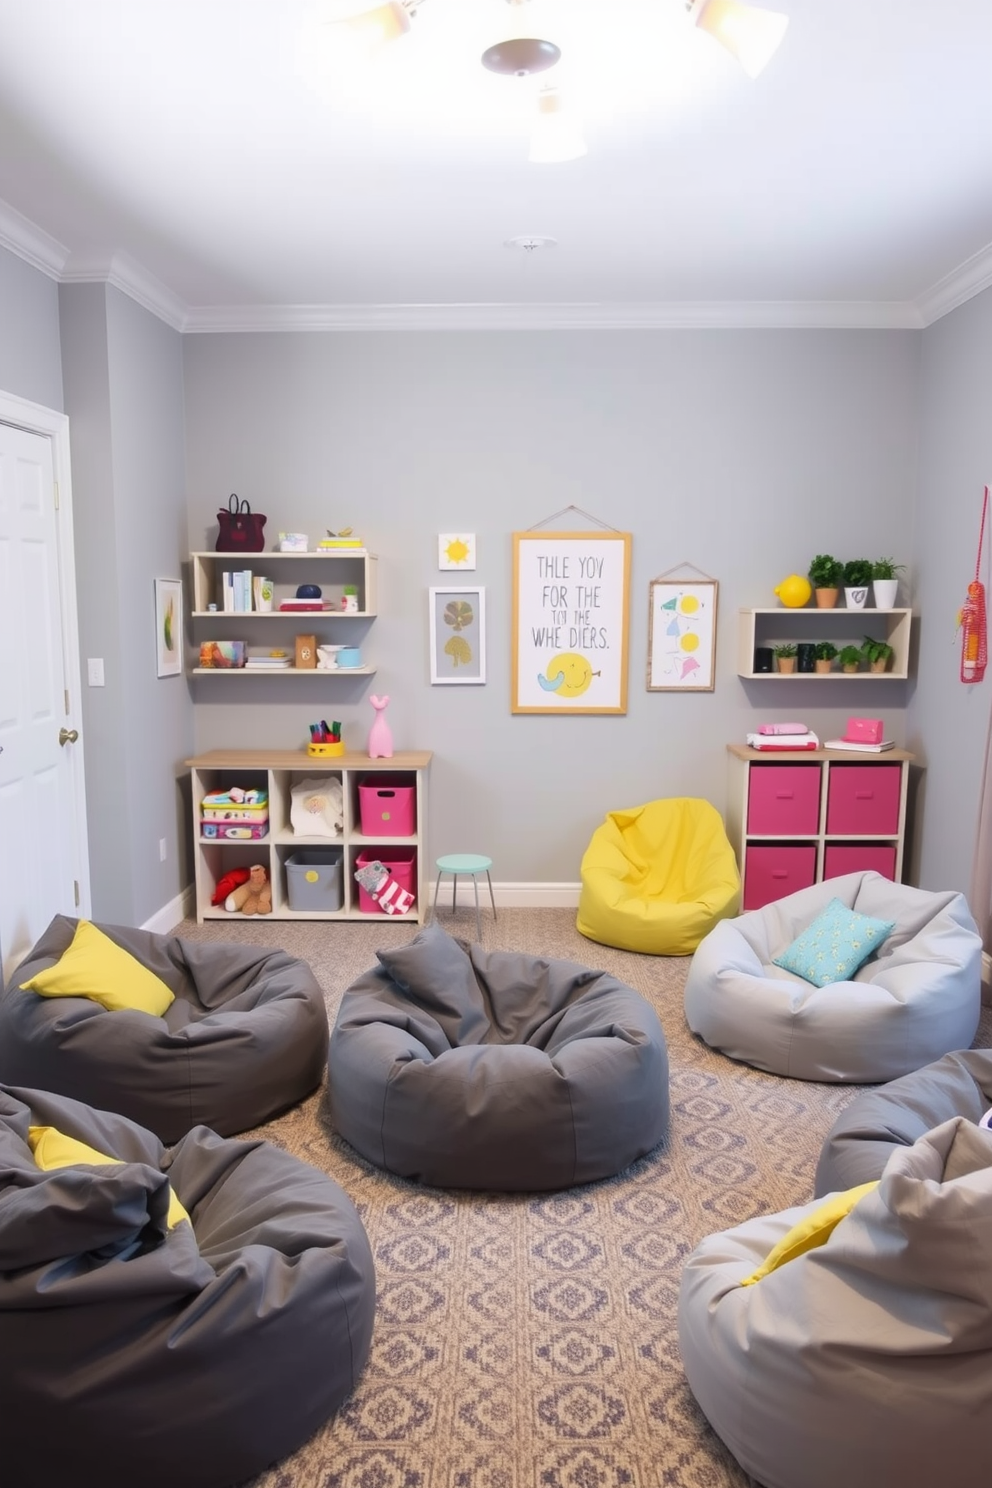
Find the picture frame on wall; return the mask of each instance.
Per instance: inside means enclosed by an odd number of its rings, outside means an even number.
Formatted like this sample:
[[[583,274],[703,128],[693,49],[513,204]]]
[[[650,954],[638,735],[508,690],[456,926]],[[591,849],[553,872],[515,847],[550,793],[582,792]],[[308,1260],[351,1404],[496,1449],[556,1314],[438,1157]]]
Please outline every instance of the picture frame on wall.
[[[713,691],[715,687],[715,668],[718,596],[718,581],[714,579],[693,580],[657,579],[650,582],[649,591],[647,691]]]
[[[433,587],[429,589],[430,669],[432,685],[484,685],[486,678],[485,631],[485,588],[477,586]]]
[[[614,530],[566,532],[531,529],[513,534],[513,605],[511,707],[512,713],[623,714],[627,709],[628,631],[631,535]]]
[[[156,578],[154,582],[156,651],[157,674],[158,678],[181,675],[183,669],[183,621],[182,580],[169,578]]]

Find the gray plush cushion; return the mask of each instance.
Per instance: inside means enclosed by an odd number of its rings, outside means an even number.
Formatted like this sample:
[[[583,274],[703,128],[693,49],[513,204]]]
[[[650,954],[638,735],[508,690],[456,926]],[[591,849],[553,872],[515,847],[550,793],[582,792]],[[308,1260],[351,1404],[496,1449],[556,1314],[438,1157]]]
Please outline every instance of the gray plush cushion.
[[[200,1123],[226,1136],[260,1124],[313,1091],[323,1078],[328,1044],[328,1021],[322,992],[308,964],[283,952],[252,945],[191,941],[108,924],[97,927],[164,981],[176,998],[161,1019],[137,1011],[109,1011],[87,998],[45,998],[19,985],[58,960],[71,942],[78,920],[57,916],[12,976],[0,1000],[0,1082],[47,1089],[125,1115],[170,1143]]]
[[[351,1392],[369,1354],[375,1301],[374,1262],[363,1227],[352,1202],[332,1180],[265,1142],[224,1140],[200,1126],[169,1152],[154,1135],[122,1117],[42,1092],[0,1087],[0,1396],[3,1402],[3,1475],[13,1488],[222,1488],[246,1480],[302,1444]],[[51,1125],[126,1164],[39,1171],[26,1140],[29,1125]],[[167,1182],[171,1184],[192,1221],[166,1230]]]
[[[798,1079],[860,1083],[891,1080],[971,1043],[980,1017],[981,940],[964,896],[953,891],[934,893],[896,884],[871,871],[827,880],[719,925],[702,941],[692,960],[685,990],[685,1011],[690,1028],[716,1050],[764,1070]],[[849,908],[878,919],[895,921],[895,930],[849,980],[818,988],[772,963],[836,896]]]
[[[820,1248],[798,1257],[746,1289],[740,1285],[795,1223],[817,1203],[752,1221],[703,1241],[685,1264],[679,1305],[679,1348],[690,1387],[713,1427],[749,1475],[766,1488],[973,1488],[986,1480],[992,1413],[992,1134],[957,1117],[891,1155],[880,1182]]]
[[[329,1047],[329,1092],[333,1121],[339,1132],[367,1159],[403,1177],[441,1186],[496,1190],[556,1189],[612,1175],[652,1149],[666,1133],[668,1120],[668,1063],[664,1036],[655,1012],[640,995],[611,976],[570,962],[471,947],[431,925],[401,949],[378,952],[379,965],[357,980],[344,995]]]
[[[819,1195],[878,1179],[895,1147],[910,1146],[931,1129],[958,1115],[976,1123],[992,1106],[992,1050],[980,1049],[952,1053],[917,1071],[856,1097],[839,1115],[825,1142],[818,1162],[815,1191]]]

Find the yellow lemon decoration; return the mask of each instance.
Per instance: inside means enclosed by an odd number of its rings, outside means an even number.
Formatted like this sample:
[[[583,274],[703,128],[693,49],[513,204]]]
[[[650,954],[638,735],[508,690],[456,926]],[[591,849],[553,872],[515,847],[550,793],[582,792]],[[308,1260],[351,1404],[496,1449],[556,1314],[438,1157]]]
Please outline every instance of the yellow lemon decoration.
[[[783,605],[789,608],[799,608],[804,606],[809,602],[812,591],[808,578],[793,574],[783,580],[773,591]]]

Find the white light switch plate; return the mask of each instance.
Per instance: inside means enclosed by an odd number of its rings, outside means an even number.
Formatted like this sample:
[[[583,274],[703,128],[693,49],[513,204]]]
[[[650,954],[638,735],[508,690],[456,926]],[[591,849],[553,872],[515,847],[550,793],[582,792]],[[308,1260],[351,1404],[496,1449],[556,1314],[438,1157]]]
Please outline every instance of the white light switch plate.
[[[89,687],[103,687],[105,684],[104,667],[104,662],[102,658],[87,658],[87,674]]]

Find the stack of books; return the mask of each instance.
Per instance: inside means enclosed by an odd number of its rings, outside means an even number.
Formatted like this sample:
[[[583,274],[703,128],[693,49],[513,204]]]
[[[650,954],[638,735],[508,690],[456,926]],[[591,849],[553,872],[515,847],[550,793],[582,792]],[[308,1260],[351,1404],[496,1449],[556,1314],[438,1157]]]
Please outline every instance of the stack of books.
[[[873,743],[861,741],[855,741],[844,737],[826,741],[823,747],[829,750],[840,750],[853,752],[874,753],[886,752],[894,747],[894,740],[883,740]]]
[[[226,612],[250,612],[253,606],[252,599],[252,570],[242,571],[223,571],[221,576],[222,586],[222,609]]]
[[[281,612],[320,612],[331,608],[330,604],[319,598],[288,598],[280,601],[279,608]]]
[[[258,650],[249,648],[245,665],[246,669],[271,670],[290,669],[294,661],[287,652],[276,650]]]
[[[352,554],[363,554],[365,550],[363,540],[355,536],[330,534],[317,542],[316,551],[322,552],[335,551],[346,551]]]

